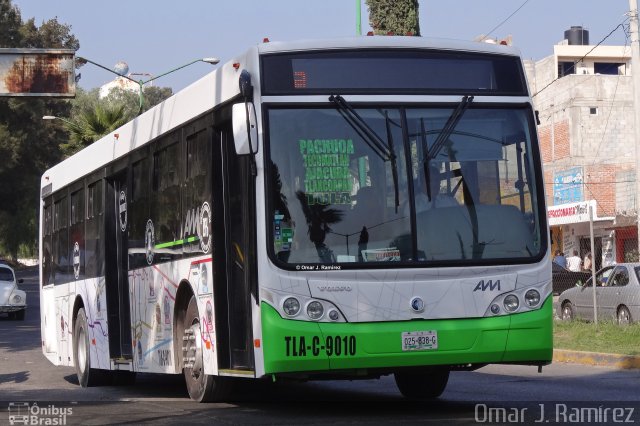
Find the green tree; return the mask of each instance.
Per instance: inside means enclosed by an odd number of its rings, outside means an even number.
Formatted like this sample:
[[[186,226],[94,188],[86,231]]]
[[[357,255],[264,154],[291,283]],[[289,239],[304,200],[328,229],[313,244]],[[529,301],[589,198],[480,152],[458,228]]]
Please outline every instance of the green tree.
[[[65,138],[65,130],[57,126],[51,127],[42,122],[42,115],[68,116],[71,108],[69,101],[50,98],[17,97],[13,98],[0,98],[0,179],[0,248],[13,259],[17,258],[20,247],[28,247],[32,253],[36,253],[36,240],[40,178],[44,170],[59,161],[61,157],[59,142]],[[71,32],[71,26],[59,23],[55,18],[42,23],[38,28],[32,19],[23,24],[20,10],[9,0],[0,0],[0,48],[62,48],[79,49],[79,42]]]
[[[68,130],[70,135],[69,140],[60,144],[60,148],[66,158],[72,155],[120,127],[128,121],[124,105],[104,102],[96,104],[93,108],[83,109],[72,121],[69,120],[64,126]]]
[[[22,24],[19,10],[13,6],[10,0],[0,0],[0,24],[0,47],[17,47],[20,39],[20,29]]]
[[[394,35],[409,35],[420,36],[419,20],[418,11],[419,5],[418,0],[366,0],[369,13],[369,22],[374,31],[374,34],[381,35],[391,34]]]
[[[125,105],[126,115],[131,119],[138,115],[139,109],[139,93],[118,88],[113,88],[105,99],[109,102],[121,104]],[[150,86],[143,89],[143,107],[142,112],[144,112],[168,98],[173,94],[171,88],[163,87]]]
[[[111,90],[108,96],[102,99],[99,96],[99,89],[94,89],[88,92],[81,89],[77,90],[76,98],[72,102],[71,118],[64,122],[63,126],[69,133],[69,139],[59,145],[65,157],[72,155],[104,136],[112,132],[137,116],[139,107],[139,95],[131,91],[116,88]],[[147,87],[144,91],[144,112],[172,95],[172,88]]]

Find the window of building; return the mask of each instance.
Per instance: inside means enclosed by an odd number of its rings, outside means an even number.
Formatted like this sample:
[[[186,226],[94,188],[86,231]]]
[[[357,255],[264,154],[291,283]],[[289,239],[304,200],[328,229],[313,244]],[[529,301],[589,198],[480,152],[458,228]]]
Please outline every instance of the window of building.
[[[626,65],[623,63],[603,63],[596,62],[594,65],[594,74],[613,75],[618,75],[620,67]]]
[[[558,78],[568,75],[575,74],[576,72],[576,64],[573,62],[558,62]]]

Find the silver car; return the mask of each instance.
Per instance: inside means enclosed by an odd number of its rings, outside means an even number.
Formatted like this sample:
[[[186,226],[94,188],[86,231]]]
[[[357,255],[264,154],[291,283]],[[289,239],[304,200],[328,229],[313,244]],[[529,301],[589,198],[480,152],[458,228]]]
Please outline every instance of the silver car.
[[[18,289],[17,284],[23,282],[22,278],[16,281],[13,269],[8,265],[0,263],[0,313],[8,313],[10,319],[24,320],[27,306],[26,303],[26,293],[23,291]]]
[[[605,267],[596,272],[596,307],[598,319],[614,319],[620,324],[627,324],[640,320],[640,263],[623,263]],[[562,320],[571,320],[577,317],[593,320],[594,315],[592,278],[583,285],[578,285],[561,293],[556,304],[557,314]]]

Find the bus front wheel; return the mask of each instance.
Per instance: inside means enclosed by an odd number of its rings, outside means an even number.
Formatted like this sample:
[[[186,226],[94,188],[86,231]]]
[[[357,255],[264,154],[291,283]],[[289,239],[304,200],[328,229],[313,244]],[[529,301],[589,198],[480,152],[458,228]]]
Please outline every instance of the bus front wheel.
[[[90,346],[87,319],[84,309],[80,308],[77,314],[73,334],[73,345],[74,363],[79,383],[82,387],[87,387],[94,386],[103,383],[106,373],[100,370],[91,368],[90,353]]]
[[[203,351],[203,332],[199,318],[197,303],[195,296],[192,296],[187,307],[184,323],[183,352],[183,372],[188,392],[191,399],[198,402],[204,402],[219,401],[227,397],[230,391],[230,382],[229,378],[205,374]]]
[[[397,386],[403,396],[412,399],[431,399],[439,397],[444,391],[448,382],[450,370],[446,368],[433,368],[428,370],[396,372],[394,375]]]

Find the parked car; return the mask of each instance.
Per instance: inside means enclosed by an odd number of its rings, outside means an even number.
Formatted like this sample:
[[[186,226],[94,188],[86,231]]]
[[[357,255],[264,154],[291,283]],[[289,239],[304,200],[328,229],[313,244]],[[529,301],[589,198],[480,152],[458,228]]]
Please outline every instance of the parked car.
[[[23,282],[22,278],[16,281],[14,270],[9,266],[5,264],[0,264],[0,313],[7,313],[11,319],[24,320],[27,307],[26,300],[26,293],[23,291],[18,289],[17,284]]]
[[[619,324],[628,324],[640,319],[640,263],[623,263],[616,265],[604,267],[596,273],[596,284],[595,288],[597,312],[598,319],[614,318]],[[592,280],[588,280],[584,285],[568,289],[560,294],[556,305],[557,315],[563,320],[571,320],[577,317],[592,320],[594,316],[593,301],[593,290]]]
[[[591,272],[579,271],[571,271],[563,267],[556,262],[552,262],[552,290],[554,295],[557,295],[568,289],[575,287],[579,283],[586,283],[589,278],[591,278]]]

